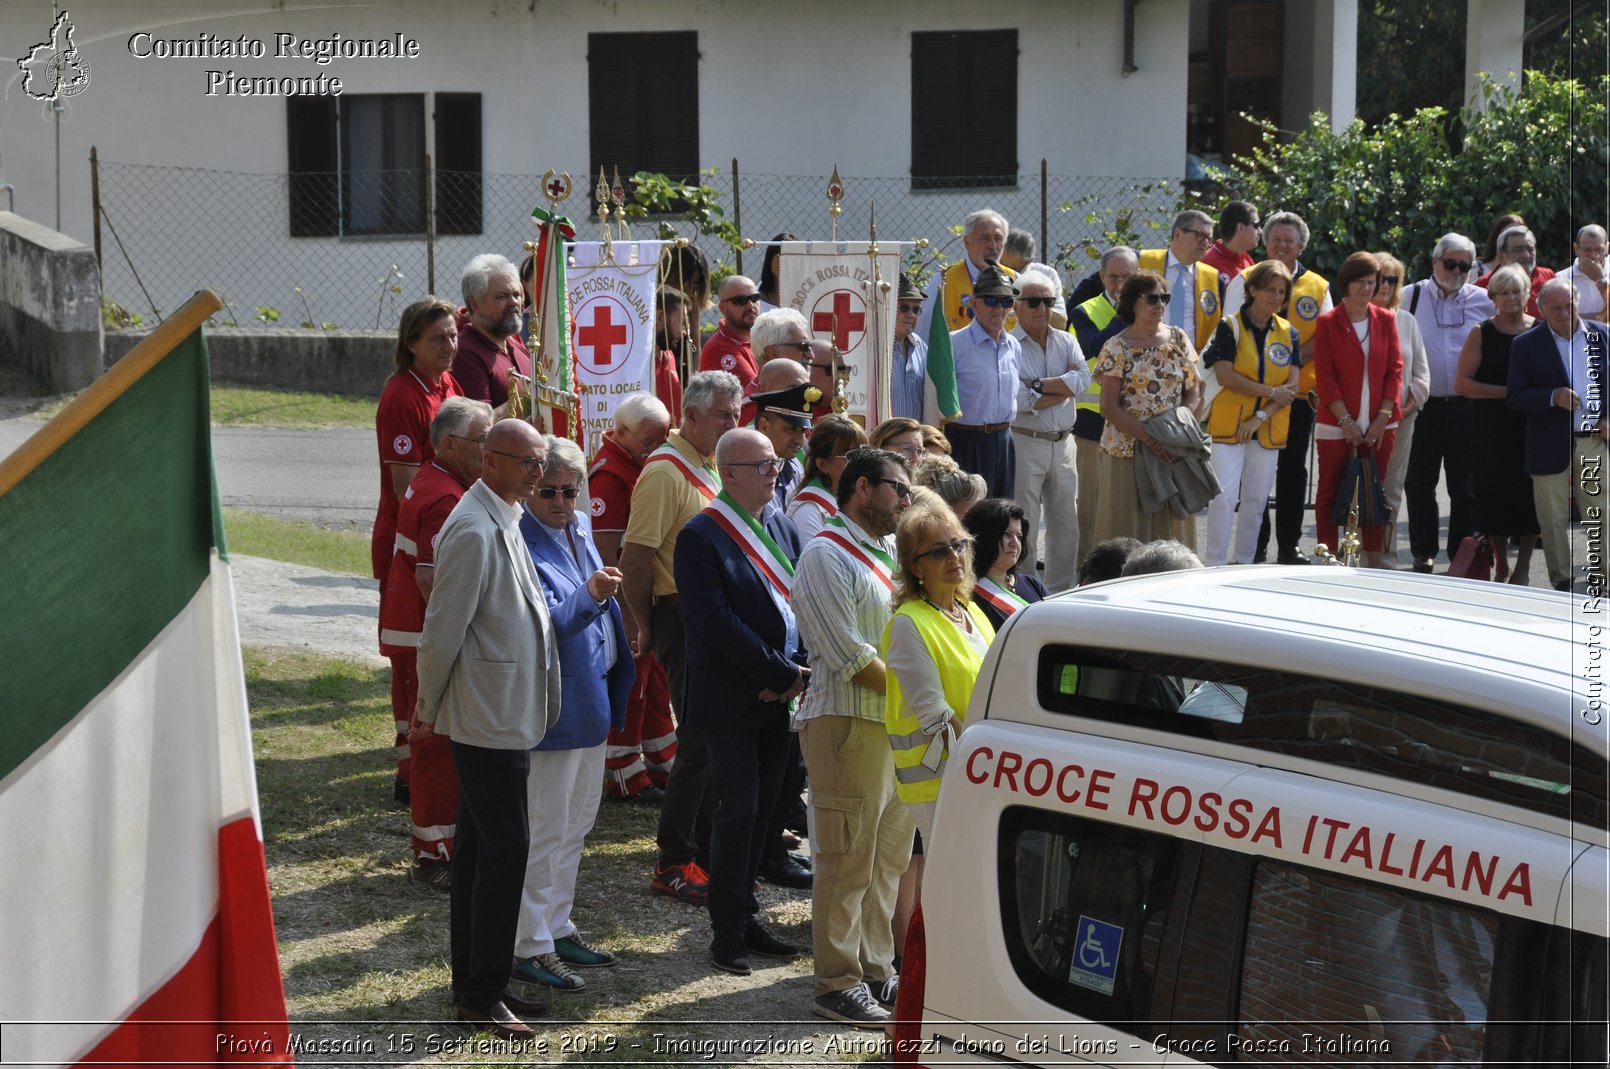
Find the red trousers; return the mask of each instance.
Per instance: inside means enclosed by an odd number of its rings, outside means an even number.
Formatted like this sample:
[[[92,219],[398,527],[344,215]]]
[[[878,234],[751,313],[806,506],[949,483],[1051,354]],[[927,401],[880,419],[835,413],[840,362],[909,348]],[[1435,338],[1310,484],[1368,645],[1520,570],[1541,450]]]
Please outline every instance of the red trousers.
[[[412,827],[410,846],[416,858],[429,861],[447,861],[451,859],[458,803],[459,783],[449,738],[433,734],[417,745],[410,746],[407,735],[416,707],[418,685],[414,650],[390,654],[392,665],[392,699],[396,736],[398,778],[409,785]]]
[[[663,787],[677,751],[675,729],[670,707],[668,680],[664,669],[650,653],[636,659],[637,676],[628,705],[625,724],[621,730],[611,732],[606,742],[605,786],[612,797],[628,797],[651,785]]]
[[[1336,499],[1337,485],[1352,449],[1345,440],[1321,439],[1317,442],[1318,466],[1315,507],[1317,542],[1325,544],[1339,559],[1343,554],[1338,542],[1338,527],[1331,519],[1332,509]],[[1362,551],[1377,552],[1383,548],[1386,531],[1385,525],[1360,527]],[[1387,430],[1375,451],[1376,466],[1383,478],[1394,448],[1395,430]]]

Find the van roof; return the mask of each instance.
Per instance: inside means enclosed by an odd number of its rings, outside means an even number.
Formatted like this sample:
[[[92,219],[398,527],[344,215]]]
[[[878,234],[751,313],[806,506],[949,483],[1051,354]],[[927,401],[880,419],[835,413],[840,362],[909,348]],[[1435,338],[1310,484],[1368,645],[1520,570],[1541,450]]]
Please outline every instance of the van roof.
[[[1606,754],[1606,717],[1593,724],[1580,714],[1589,708],[1605,713],[1604,675],[1610,671],[1603,601],[1524,587],[1372,569],[1267,566],[1195,569],[1107,581],[1036,603],[1014,616],[1009,631],[1050,629],[1058,640],[1111,648],[1120,634],[1123,647],[1238,662],[1294,656],[1293,668],[1332,678],[1356,678],[1414,693],[1429,689],[1528,722]]]

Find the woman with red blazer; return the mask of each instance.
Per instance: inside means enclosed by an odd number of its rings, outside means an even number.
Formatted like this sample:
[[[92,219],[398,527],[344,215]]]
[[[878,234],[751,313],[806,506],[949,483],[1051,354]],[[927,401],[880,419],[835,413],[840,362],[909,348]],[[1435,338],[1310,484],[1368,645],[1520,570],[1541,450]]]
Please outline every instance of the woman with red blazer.
[[[1344,299],[1334,308],[1319,317],[1313,343],[1318,395],[1316,433],[1319,470],[1315,509],[1318,540],[1337,552],[1337,525],[1331,521],[1332,508],[1346,461],[1357,450],[1373,452],[1378,472],[1384,472],[1391,456],[1400,409],[1402,359],[1394,313],[1370,303],[1380,279],[1380,264],[1372,254],[1360,251],[1346,258],[1335,282]],[[1361,527],[1366,566],[1387,567],[1382,550],[1387,525]]]

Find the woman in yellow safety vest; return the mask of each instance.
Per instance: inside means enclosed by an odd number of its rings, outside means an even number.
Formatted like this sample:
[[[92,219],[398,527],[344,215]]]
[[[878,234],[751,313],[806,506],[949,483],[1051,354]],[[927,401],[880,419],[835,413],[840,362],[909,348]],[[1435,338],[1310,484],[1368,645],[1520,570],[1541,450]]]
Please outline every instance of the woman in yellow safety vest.
[[[1247,300],[1235,315],[1221,321],[1203,356],[1207,379],[1216,381],[1206,425],[1213,442],[1212,462],[1223,491],[1209,505],[1204,563],[1210,566],[1227,564],[1231,558],[1231,527],[1235,526],[1234,562],[1250,565],[1256,552],[1259,531],[1276,473],[1279,451],[1286,445],[1291,403],[1298,396],[1300,339],[1296,328],[1277,314],[1292,287],[1290,270],[1278,260],[1264,260],[1244,273]]]
[[[963,719],[984,654],[995,636],[992,626],[970,598],[974,583],[972,545],[951,509],[937,501],[912,505],[902,516],[895,535],[898,570],[893,578],[895,611],[883,633],[882,650],[886,668],[885,720],[893,754],[898,795],[912,808],[923,839],[929,837],[942,771]]]

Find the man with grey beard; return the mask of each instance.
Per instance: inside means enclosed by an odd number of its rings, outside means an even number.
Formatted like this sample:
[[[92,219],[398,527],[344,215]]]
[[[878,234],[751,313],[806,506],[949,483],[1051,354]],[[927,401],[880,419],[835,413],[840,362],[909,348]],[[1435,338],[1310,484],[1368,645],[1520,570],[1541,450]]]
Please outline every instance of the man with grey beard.
[[[507,413],[508,374],[511,369],[530,377],[532,361],[519,335],[524,298],[516,266],[503,256],[489,253],[476,256],[466,266],[460,280],[467,315],[461,318],[458,351],[451,370],[467,396],[490,403],[501,417]]]

